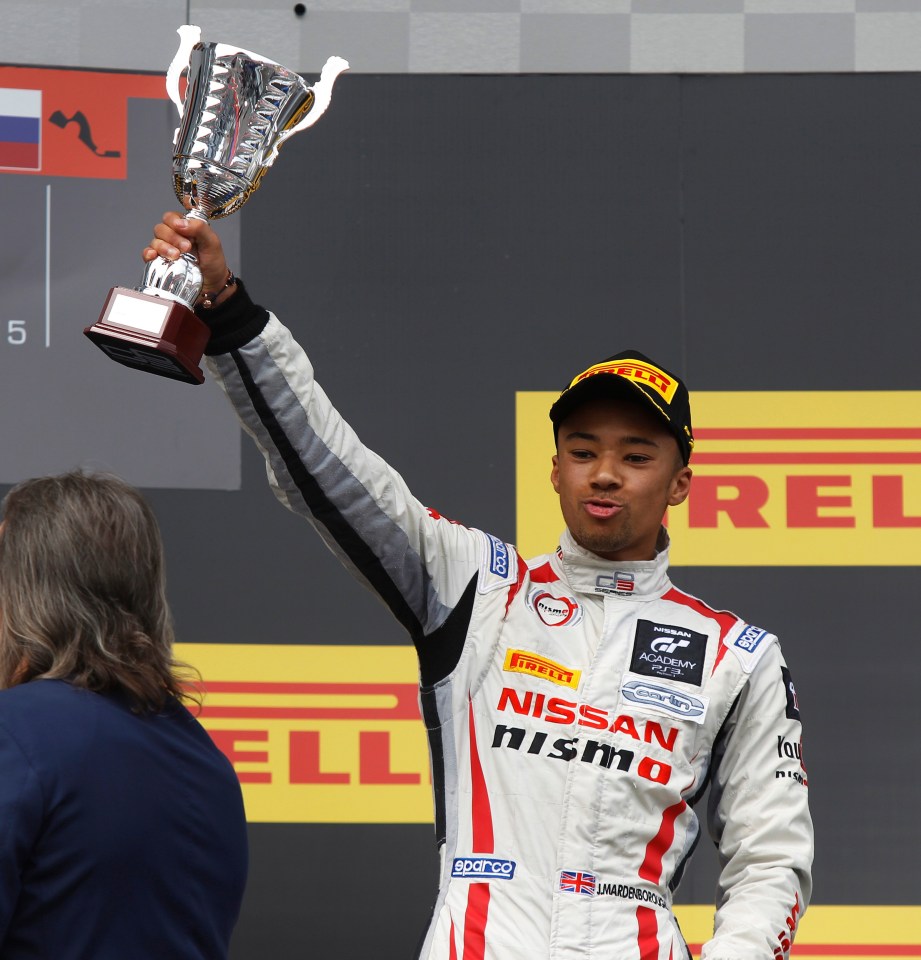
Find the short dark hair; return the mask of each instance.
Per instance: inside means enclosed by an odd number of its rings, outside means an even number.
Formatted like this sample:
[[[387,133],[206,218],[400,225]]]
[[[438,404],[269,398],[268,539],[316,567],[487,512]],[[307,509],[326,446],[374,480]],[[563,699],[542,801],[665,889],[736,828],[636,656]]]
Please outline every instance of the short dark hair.
[[[172,658],[173,623],[166,597],[163,545],[153,510],[139,492],[117,477],[76,471],[58,476],[30,479],[14,487],[4,499],[4,526],[0,535],[0,686],[8,687],[36,679],[61,679],[96,692],[122,692],[137,712],[159,712],[171,698],[186,699],[182,677],[190,669]]]

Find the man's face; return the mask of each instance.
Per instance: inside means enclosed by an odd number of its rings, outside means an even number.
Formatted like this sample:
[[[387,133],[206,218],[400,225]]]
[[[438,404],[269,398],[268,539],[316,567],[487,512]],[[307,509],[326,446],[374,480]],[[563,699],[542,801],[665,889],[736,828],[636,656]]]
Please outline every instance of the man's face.
[[[681,461],[676,440],[655,413],[629,401],[601,398],[582,405],[560,424],[550,480],[559,496],[563,517],[577,544],[611,561],[648,560],[655,556],[657,538],[666,507],[683,503],[689,492],[691,472]]]

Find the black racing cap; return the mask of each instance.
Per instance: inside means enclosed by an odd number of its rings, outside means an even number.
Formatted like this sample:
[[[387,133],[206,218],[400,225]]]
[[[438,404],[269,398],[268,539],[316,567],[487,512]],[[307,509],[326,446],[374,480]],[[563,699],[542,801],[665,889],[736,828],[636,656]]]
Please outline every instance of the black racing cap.
[[[551,408],[549,414],[556,434],[560,424],[578,407],[590,400],[606,396],[623,397],[628,395],[644,399],[665,421],[668,428],[677,441],[684,463],[688,463],[694,446],[688,389],[680,378],[654,362],[638,351],[627,350],[597,363],[578,374],[564,389]]]

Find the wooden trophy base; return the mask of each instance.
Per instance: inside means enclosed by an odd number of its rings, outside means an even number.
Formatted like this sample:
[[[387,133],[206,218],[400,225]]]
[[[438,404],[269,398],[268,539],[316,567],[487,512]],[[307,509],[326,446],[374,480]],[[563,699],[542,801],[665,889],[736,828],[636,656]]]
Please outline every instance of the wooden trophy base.
[[[117,287],[111,289],[98,321],[83,332],[112,359],[125,365],[163,376],[195,384],[203,383],[204,375],[199,365],[210,335],[207,325],[184,305],[176,301],[141,293],[132,289]]]

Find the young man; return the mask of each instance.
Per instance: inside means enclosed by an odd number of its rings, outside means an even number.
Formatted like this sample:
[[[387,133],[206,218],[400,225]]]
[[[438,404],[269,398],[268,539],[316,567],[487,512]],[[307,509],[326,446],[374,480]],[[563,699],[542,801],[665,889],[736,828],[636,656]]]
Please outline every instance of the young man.
[[[610,358],[579,374],[550,409],[558,447],[551,474],[567,526],[556,552],[527,562],[497,537],[444,520],[415,500],[398,473],[362,445],[316,383],[307,357],[276,318],[251,302],[243,286],[230,279],[218,239],[208,226],[167,213],[144,257],[179,255],[195,240],[212,308],[199,310],[211,325],[210,365],[267,459],[272,484],[281,502],[310,521],[342,561],[383,599],[409,632],[419,654],[422,714],[428,731],[434,784],[436,833],[442,859],[438,899],[420,955],[425,960],[573,960],[590,956],[628,960],[676,960],[689,955],[671,909],[672,894],[700,834],[693,803],[711,786],[709,820],[722,860],[715,933],[702,952],[703,960],[776,960],[786,955],[809,896],[813,838],[800,762],[777,754],[777,743],[800,744],[800,722],[788,673],[775,636],[681,592],[668,581],[668,539],[661,522],[666,509],[688,497],[693,439],[687,390],[678,378],[635,351]]]

